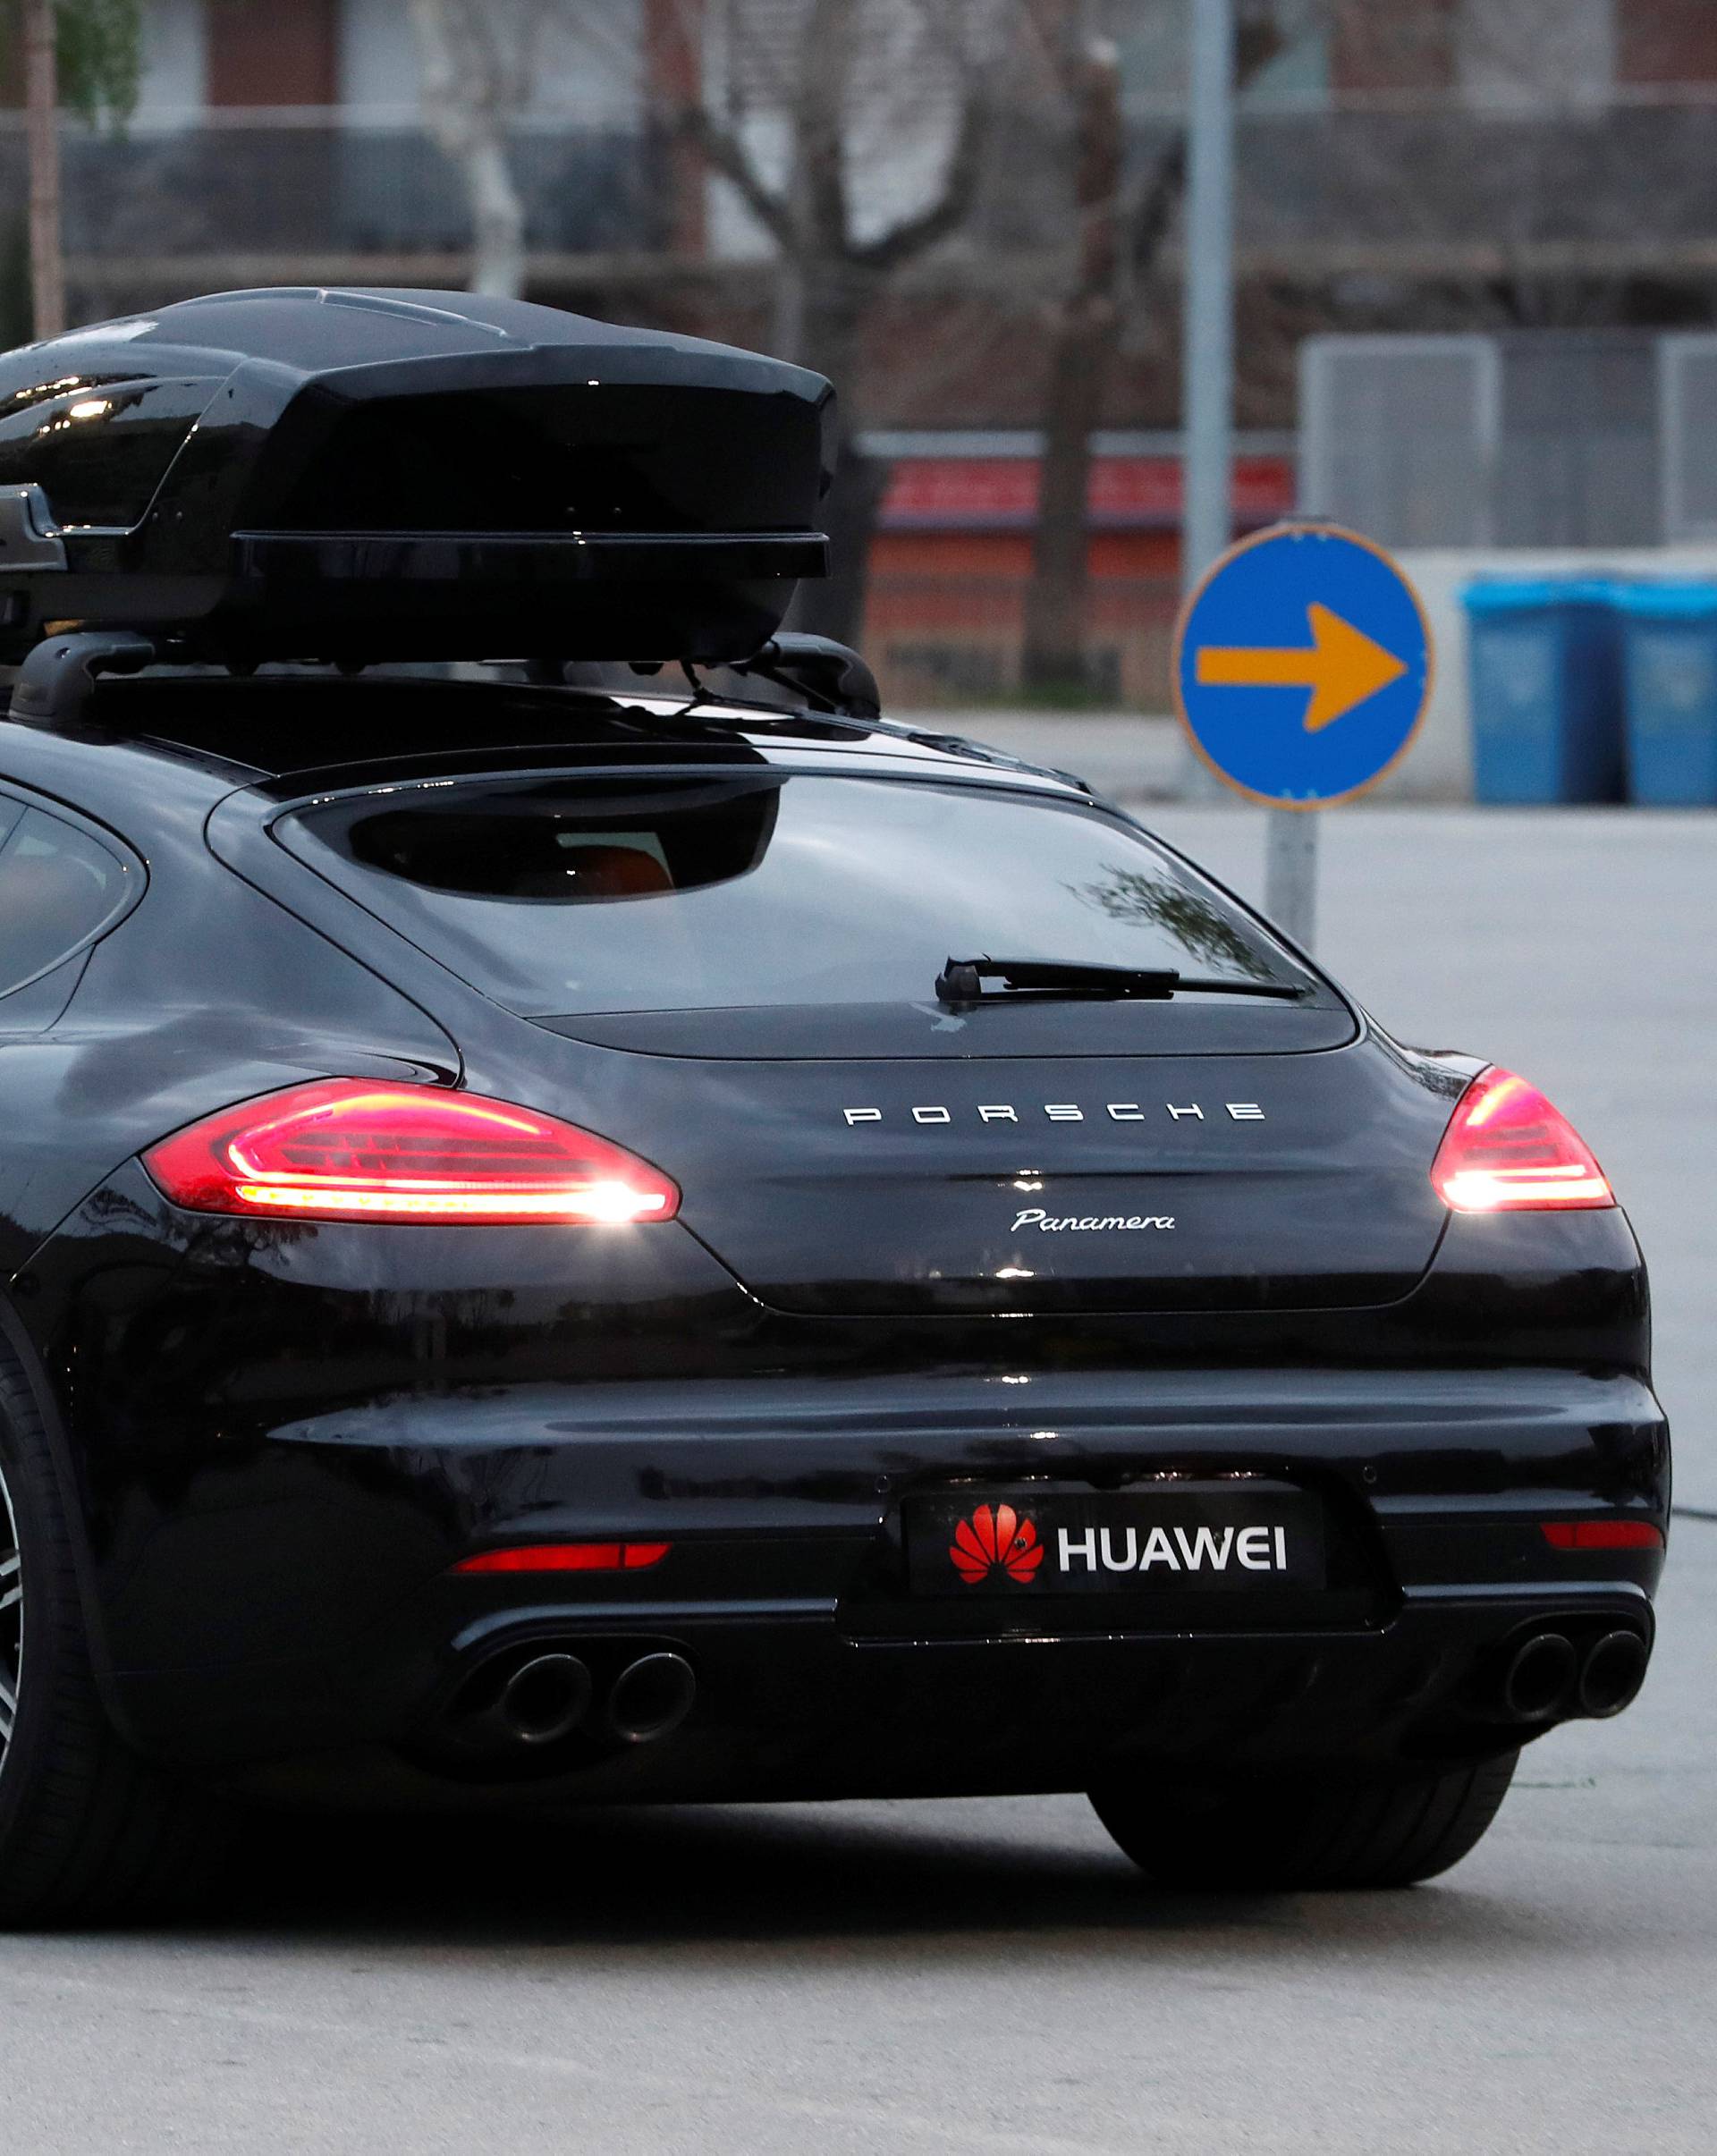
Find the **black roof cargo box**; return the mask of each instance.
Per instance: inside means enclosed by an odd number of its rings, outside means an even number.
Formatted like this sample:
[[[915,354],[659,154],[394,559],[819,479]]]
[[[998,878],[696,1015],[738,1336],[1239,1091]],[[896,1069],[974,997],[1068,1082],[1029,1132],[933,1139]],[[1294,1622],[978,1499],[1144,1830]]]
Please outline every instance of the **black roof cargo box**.
[[[16,661],[49,629],[128,627],[169,639],[190,657],[223,660],[531,657],[719,661],[753,655],[780,624],[799,578],[826,573],[826,541],[816,525],[828,479],[824,427],[833,392],[819,375],[688,336],[616,327],[527,302],[429,292],[279,288],[196,299],[0,354],[0,661]]]

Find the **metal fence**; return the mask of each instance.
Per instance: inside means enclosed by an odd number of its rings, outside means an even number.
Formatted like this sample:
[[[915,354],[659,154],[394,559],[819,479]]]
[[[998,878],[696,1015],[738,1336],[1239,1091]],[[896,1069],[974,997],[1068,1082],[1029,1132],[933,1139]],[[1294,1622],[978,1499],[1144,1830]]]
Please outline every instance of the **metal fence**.
[[[1402,546],[1628,547],[1689,535],[1701,517],[1717,523],[1717,466],[1695,435],[1717,379],[1701,358],[1711,340],[1696,340],[1670,365],[1652,333],[1538,331],[1492,336],[1312,337],[1301,347],[1301,510],[1351,525],[1388,544]],[[1673,435],[1678,483],[1667,495],[1662,473]]]
[[[1482,336],[1400,336],[1313,337],[1301,347],[1299,402],[1301,427],[1300,507],[1306,514],[1329,518],[1400,546],[1477,545],[1494,544],[1493,478],[1501,424],[1501,364],[1495,342]]]
[[[1662,425],[1662,522],[1665,537],[1672,541],[1709,541],[1717,538],[1717,334],[1681,334],[1662,337],[1658,346],[1659,384]]]

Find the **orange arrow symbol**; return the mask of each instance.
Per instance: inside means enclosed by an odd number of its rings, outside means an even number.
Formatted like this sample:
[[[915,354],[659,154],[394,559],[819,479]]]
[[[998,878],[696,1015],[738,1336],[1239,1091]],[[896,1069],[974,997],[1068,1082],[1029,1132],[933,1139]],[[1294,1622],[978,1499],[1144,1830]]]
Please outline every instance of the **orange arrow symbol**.
[[[1305,647],[1201,647],[1197,654],[1197,680],[1202,687],[1309,688],[1312,691],[1302,721],[1307,731],[1318,731],[1408,673],[1408,664],[1322,604],[1311,603],[1307,609],[1312,644]]]

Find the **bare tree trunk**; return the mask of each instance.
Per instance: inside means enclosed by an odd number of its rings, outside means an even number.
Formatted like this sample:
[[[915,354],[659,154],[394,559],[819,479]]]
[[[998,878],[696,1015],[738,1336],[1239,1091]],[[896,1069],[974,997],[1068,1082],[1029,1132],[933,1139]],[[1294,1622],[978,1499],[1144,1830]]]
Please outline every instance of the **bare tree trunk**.
[[[1087,503],[1091,469],[1090,436],[1100,420],[1104,386],[1118,349],[1124,131],[1118,55],[1107,40],[1092,40],[1067,73],[1074,107],[1079,254],[1073,288],[1061,312],[1052,351],[1038,512],[1026,607],[1021,681],[1028,689],[1048,694],[1084,693],[1091,687],[1085,637],[1088,603]],[[1128,220],[1128,250],[1134,277],[1148,275],[1169,234],[1185,186],[1187,146],[1182,133],[1163,153]],[[1239,0],[1236,43],[1236,84],[1241,89],[1281,49],[1276,0]]]
[[[777,87],[769,107],[791,124],[787,179],[780,185],[762,168],[748,141],[744,101],[731,97],[723,109],[711,109],[700,79],[683,75],[681,94],[698,93],[678,114],[678,124],[711,171],[729,182],[775,244],[779,266],[774,342],[780,354],[829,376],[841,399],[835,483],[824,510],[834,564],[827,582],[802,587],[792,617],[798,624],[851,643],[862,622],[869,539],[888,472],[856,451],[855,402],[861,326],[894,275],[964,224],[976,200],[990,130],[994,43],[959,58],[960,105],[946,173],[939,189],[924,207],[871,238],[855,233],[846,166],[855,115],[855,67],[865,28],[859,0],[802,0],[791,65],[784,65],[776,11],[757,11],[741,47],[765,55]],[[918,1],[931,31],[948,35],[946,49],[927,31],[926,53],[958,54],[965,10]]]
[[[1089,440],[1098,420],[1117,341],[1120,200],[1123,146],[1119,55],[1108,41],[1094,41],[1078,61],[1074,79],[1078,258],[1073,288],[1061,309],[1052,351],[1030,584],[1026,600],[1022,678],[1026,689],[1041,693],[1080,693],[1090,687],[1086,643],[1088,588],[1087,499],[1091,465]]]
[[[660,123],[662,114],[679,114],[701,99],[704,86],[706,0],[643,0],[642,28],[645,85],[654,126],[651,164],[659,172],[658,228],[670,252],[681,258],[701,258],[706,251],[708,167],[702,153],[681,125]]]
[[[53,0],[25,0],[24,24],[30,203],[29,213],[33,334],[38,340],[60,334],[66,326],[62,213],[55,12]]]
[[[865,455],[848,436],[837,451],[834,481],[824,507],[823,526],[830,537],[831,568],[829,577],[801,584],[790,616],[792,626],[856,647],[862,636],[867,607],[870,547],[892,469],[886,461]]]
[[[775,322],[784,356],[828,376],[837,391],[834,481],[823,512],[831,542],[830,577],[801,586],[792,613],[794,625],[852,645],[862,632],[870,539],[884,475],[873,470],[856,445],[853,424],[862,324],[875,297],[878,277],[852,258],[846,164],[849,93],[858,35],[858,12],[848,0],[812,0],[800,33],[791,168],[785,204],[793,240],[780,254]]]
[[[510,167],[506,123],[512,106],[512,87],[499,79],[503,63],[495,40],[500,26],[485,23],[482,0],[408,0],[419,49],[426,124],[440,149],[461,169],[471,219],[473,248],[470,289],[491,296],[520,297],[526,282],[524,209]]]
[[[1035,695],[1080,698],[1093,687],[1087,642],[1089,590],[1088,494],[1092,467],[1089,438],[1098,421],[1115,341],[1112,319],[1104,320],[1103,308],[1094,304],[1061,324],[1053,347],[1029,584],[1026,595],[1021,684]]]
[[[473,258],[470,290],[491,296],[522,297],[527,275],[523,207],[512,173],[505,139],[497,130],[478,131],[464,145],[462,158],[473,224]]]
[[[831,541],[830,577],[801,586],[791,616],[794,626],[851,645],[863,632],[869,550],[888,468],[859,452],[852,422],[863,325],[875,302],[876,275],[849,260],[825,258],[807,263],[782,261],[778,326],[792,335],[784,355],[827,376],[836,385],[838,433],[834,444],[835,477],[822,513]]]

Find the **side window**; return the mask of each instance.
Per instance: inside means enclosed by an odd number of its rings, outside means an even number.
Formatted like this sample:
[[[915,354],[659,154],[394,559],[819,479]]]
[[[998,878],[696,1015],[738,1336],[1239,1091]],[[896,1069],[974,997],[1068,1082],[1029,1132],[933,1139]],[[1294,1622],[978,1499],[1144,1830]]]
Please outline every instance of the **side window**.
[[[129,903],[138,875],[99,841],[47,813],[0,797],[0,997],[4,997],[59,964],[113,922]]]

